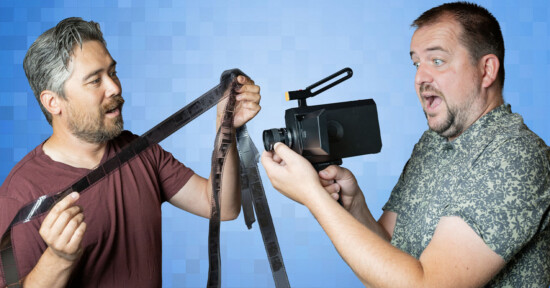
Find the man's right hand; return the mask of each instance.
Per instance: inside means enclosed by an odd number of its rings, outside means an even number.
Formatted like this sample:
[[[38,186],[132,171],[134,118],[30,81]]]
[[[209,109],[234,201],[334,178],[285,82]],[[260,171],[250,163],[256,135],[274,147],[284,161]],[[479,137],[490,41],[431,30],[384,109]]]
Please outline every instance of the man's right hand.
[[[74,204],[79,198],[79,193],[73,192],[55,205],[50,211],[43,222],[40,228],[39,233],[48,246],[50,251],[59,257],[70,262],[76,262],[82,253],[82,248],[81,244],[86,229],[86,225],[81,207]]]

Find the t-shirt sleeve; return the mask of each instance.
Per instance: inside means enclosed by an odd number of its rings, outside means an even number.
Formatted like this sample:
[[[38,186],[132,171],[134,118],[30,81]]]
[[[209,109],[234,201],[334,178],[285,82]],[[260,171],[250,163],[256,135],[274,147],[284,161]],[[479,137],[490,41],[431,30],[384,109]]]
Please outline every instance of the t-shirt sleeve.
[[[16,216],[17,210],[20,205],[18,202],[13,199],[5,197],[0,196],[0,234],[3,235],[7,232],[7,229],[12,220]],[[4,287],[6,284],[4,281],[5,276],[4,273],[4,269],[2,261],[0,261],[0,287]]]
[[[420,167],[425,158],[425,150],[429,149],[430,136],[428,132],[425,132],[417,144],[416,143],[411,154],[411,156],[405,165],[396,185],[394,187],[390,195],[388,202],[381,208],[385,211],[391,211],[401,215],[402,210],[408,211],[410,207],[408,199],[415,196],[407,194],[412,192],[405,186],[410,185],[410,179],[413,179],[417,177],[419,172],[414,169],[414,167]]]
[[[159,145],[156,144],[152,146],[152,152],[157,162],[158,172],[158,176],[160,181],[162,201],[167,201],[173,197],[188,181],[194,174],[192,170],[179,161],[170,153],[166,151]]]
[[[403,189],[405,181],[404,179],[407,171],[407,167],[410,159],[405,165],[396,185],[394,187],[390,195],[389,199],[383,207],[382,209],[385,211],[390,211],[394,212],[398,214],[404,209],[403,203],[405,203],[405,197]]]
[[[492,250],[508,261],[538,232],[546,228],[549,222],[548,210],[550,206],[550,176],[548,155],[534,143],[523,138],[517,137],[500,143],[493,148],[489,147],[491,153],[486,153],[473,165],[470,179],[465,179],[465,198],[451,204],[445,212],[446,216],[459,216],[470,225]]]
[[[42,254],[44,246],[41,238],[37,231],[41,221],[40,219],[34,219],[24,225],[20,224],[14,226],[11,235],[11,243],[16,259],[16,264],[20,275],[27,275],[32,269]],[[10,197],[0,196],[0,232],[3,236],[7,232],[9,226],[19,210],[24,206],[19,200]],[[5,271],[3,265],[0,260],[0,287],[4,287],[6,283],[4,283],[5,277]],[[5,191],[1,191],[2,195],[6,195]]]

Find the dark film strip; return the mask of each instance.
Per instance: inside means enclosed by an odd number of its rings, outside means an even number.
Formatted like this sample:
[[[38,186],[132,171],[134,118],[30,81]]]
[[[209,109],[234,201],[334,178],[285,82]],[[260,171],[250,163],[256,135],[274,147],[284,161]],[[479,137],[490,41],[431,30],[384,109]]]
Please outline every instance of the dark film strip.
[[[267,200],[257,165],[259,157],[258,151],[248,133],[246,126],[244,125],[237,129],[237,141],[241,170],[241,179],[245,179],[247,185],[242,185],[243,189],[243,198],[245,194],[251,194],[258,221],[269,262],[276,287],[290,287],[289,282],[272,219]],[[252,223],[248,224],[246,213],[245,215],[245,221],[250,230]]]
[[[223,171],[227,154],[231,145],[234,141],[233,125],[234,111],[236,100],[234,91],[236,87],[235,84],[230,90],[230,94],[224,110],[221,123],[216,135],[215,142],[215,147],[212,156],[212,169],[211,174],[212,184],[211,215],[209,223],[209,235],[208,239],[209,255],[209,269],[207,287],[221,287],[221,268],[220,246],[219,242],[220,234],[220,219],[221,215],[220,198],[221,187],[223,179]]]

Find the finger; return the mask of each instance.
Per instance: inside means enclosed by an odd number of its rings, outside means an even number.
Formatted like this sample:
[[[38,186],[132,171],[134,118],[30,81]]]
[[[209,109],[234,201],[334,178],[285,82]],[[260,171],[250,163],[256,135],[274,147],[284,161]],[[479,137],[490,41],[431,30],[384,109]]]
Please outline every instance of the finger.
[[[40,232],[43,237],[45,241],[50,243],[54,241],[58,236],[62,234],[69,221],[82,211],[81,207],[77,206],[72,206],[60,213],[58,217],[54,223],[49,227],[45,226],[41,226],[41,230]]]
[[[282,159],[276,154],[274,154],[273,157],[273,161],[278,162],[276,163],[281,163]]]
[[[252,103],[259,104],[261,99],[261,95],[257,93],[248,92],[244,92],[246,93],[243,93],[236,95],[236,99],[238,104],[246,103],[248,102]]]
[[[261,158],[260,160],[262,164],[264,167],[269,166],[271,167],[273,164],[277,164],[278,163],[274,161],[273,158],[274,153],[269,151],[264,151],[261,156]]]
[[[274,152],[284,161],[291,164],[295,161],[299,161],[299,156],[301,156],[291,149],[286,145],[280,142],[278,142],[274,144]]]
[[[53,207],[48,214],[44,220],[42,225],[47,227],[51,227],[56,220],[60,213],[62,212],[72,205],[78,200],[80,196],[78,192],[73,192],[66,196]]]
[[[336,165],[330,165],[319,173],[320,177],[324,179],[333,179],[337,181],[340,180],[346,180],[351,179],[354,177],[352,173],[347,169]]]
[[[253,86],[254,82],[252,79],[251,79],[243,75],[239,75],[237,78],[237,82],[241,84],[252,84]]]
[[[244,93],[248,92],[250,93],[259,94],[261,90],[260,86],[256,85],[255,85],[252,83],[248,84],[243,85],[236,90],[237,92]]]
[[[272,175],[279,175],[284,172],[280,170],[283,169],[282,165],[278,162],[274,161],[272,152],[264,151],[261,156],[261,161],[262,165],[266,171],[269,178],[272,180]]]
[[[240,105],[240,109],[250,110],[252,112],[259,112],[261,108],[261,107],[258,103],[254,102],[241,102]]]
[[[335,183],[334,180],[330,179],[332,180],[327,180],[320,178],[320,181],[323,187],[325,187],[331,185]]]
[[[336,183],[329,185],[324,187],[325,190],[330,194],[334,194],[334,193],[338,194],[340,191],[340,185]]]
[[[76,230],[84,220],[84,214],[82,213],[78,213],[80,214],[75,215],[65,226],[62,232],[59,236],[56,241],[57,246],[55,247],[56,249],[61,248],[61,249],[67,245],[71,239]]]
[[[67,244],[67,249],[68,251],[72,251],[72,253],[75,253],[80,249],[81,245],[87,226],[86,222],[82,222],[79,226],[74,232],[70,240]]]
[[[333,198],[333,199],[337,201],[340,197],[339,193],[333,193],[329,195]]]

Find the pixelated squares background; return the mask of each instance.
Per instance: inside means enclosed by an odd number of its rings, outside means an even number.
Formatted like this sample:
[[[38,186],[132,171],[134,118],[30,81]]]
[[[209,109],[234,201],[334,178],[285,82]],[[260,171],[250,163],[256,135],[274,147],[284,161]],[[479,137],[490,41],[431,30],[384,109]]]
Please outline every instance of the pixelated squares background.
[[[295,107],[297,103],[284,101],[284,92],[303,88],[345,67],[351,67],[354,72],[353,78],[310,100],[309,105],[372,98],[377,102],[383,145],[381,154],[344,159],[344,165],[356,174],[373,214],[377,217],[421,133],[426,129],[425,120],[413,88],[414,69],[409,56],[409,43],[413,31],[409,25],[422,12],[443,2],[398,0],[376,1],[341,0],[337,1],[246,1],[108,0],[76,1],[1,0],[0,5],[0,182],[23,156],[49,136],[51,131],[29,87],[22,68],[22,61],[27,49],[38,36],[65,17],[77,16],[100,23],[112,55],[116,61],[126,103],[123,113],[127,129],[141,134],[218,83],[220,74],[226,69],[239,68],[253,78],[262,88],[262,111],[248,126],[256,146],[262,147],[261,132],[266,129],[284,127],[284,109]],[[506,69],[505,100],[512,105],[513,110],[522,114],[527,125],[548,143],[550,139],[550,4],[545,0],[502,1],[487,0],[478,2],[490,10],[501,23],[506,45]],[[363,287],[354,274],[340,257],[325,234],[306,208],[284,197],[272,188],[262,167],[260,168],[288,274],[292,287]],[[208,221],[163,204],[163,287],[205,287],[207,274],[207,241]],[[221,238],[223,287],[274,287],[258,225],[247,231],[242,216],[235,221],[223,223]],[[208,176],[215,131],[215,113],[209,111],[162,143],[163,147],[201,175]]]

